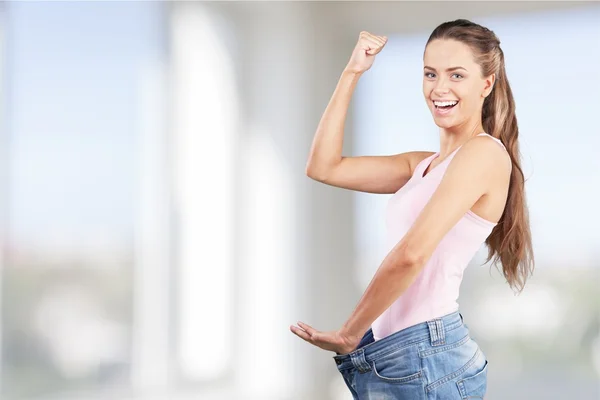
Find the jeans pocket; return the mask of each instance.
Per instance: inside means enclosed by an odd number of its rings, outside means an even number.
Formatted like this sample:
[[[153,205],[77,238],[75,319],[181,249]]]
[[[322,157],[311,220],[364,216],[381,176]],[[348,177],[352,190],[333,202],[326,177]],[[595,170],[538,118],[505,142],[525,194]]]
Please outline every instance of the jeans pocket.
[[[488,362],[486,359],[484,365],[481,370],[470,376],[461,379],[457,382],[457,386],[461,396],[461,399],[466,400],[479,399],[483,399],[487,389],[487,376]]]
[[[417,347],[411,346],[400,349],[382,357],[379,357],[371,361],[371,366],[376,377],[386,382],[400,384],[409,382],[421,378],[422,372],[420,360]]]

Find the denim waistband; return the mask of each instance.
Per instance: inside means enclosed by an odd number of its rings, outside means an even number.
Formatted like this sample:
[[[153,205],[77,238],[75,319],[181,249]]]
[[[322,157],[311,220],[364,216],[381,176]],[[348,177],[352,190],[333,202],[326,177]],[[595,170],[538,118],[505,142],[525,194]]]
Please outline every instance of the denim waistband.
[[[458,328],[463,325],[463,318],[459,311],[458,311],[421,323],[411,326],[389,335],[377,341],[373,342],[373,335],[371,327],[364,335],[357,349],[347,354],[332,356],[340,369],[352,368],[356,364],[356,360],[363,359],[368,362],[375,360],[399,349],[423,341],[429,341],[433,345],[445,344],[445,333],[451,330]],[[364,342],[369,343],[363,346]]]

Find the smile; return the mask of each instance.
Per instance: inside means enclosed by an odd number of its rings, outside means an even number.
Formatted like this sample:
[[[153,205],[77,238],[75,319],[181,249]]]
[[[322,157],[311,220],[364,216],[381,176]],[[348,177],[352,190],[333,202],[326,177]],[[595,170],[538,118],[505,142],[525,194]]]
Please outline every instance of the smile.
[[[452,100],[450,101],[433,101],[434,106],[439,109],[449,109],[453,107],[458,104],[458,101]]]

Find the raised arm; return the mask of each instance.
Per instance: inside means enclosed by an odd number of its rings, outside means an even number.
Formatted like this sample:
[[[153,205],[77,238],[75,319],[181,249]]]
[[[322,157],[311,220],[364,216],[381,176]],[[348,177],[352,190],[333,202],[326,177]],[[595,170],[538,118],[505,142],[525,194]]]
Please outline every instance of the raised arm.
[[[342,73],[334,92],[323,114],[315,134],[306,166],[306,174],[313,179],[326,184],[347,189],[373,193],[394,193],[410,179],[415,167],[419,162],[434,153],[418,151],[386,156],[373,156],[343,157],[342,153],[345,122],[349,105],[358,80],[371,66],[376,55],[380,52],[387,41],[386,37],[373,35],[367,32],[361,32],[359,39],[348,64]]]

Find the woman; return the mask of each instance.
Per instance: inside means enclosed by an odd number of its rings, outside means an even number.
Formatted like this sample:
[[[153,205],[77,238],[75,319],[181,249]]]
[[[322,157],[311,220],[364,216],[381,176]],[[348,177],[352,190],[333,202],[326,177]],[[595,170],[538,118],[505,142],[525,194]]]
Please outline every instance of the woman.
[[[430,35],[424,51],[423,93],[440,133],[440,152],[417,151],[387,156],[341,157],[344,121],[352,93],[361,74],[368,70],[388,39],[363,31],[316,131],[307,168],[307,176],[329,185],[366,192],[392,194],[386,212],[389,242],[394,244],[352,314],[340,330],[321,332],[301,322],[289,329],[299,337],[318,347],[335,352],[334,360],[355,399],[482,399],[486,391],[488,361],[476,342],[472,339],[459,311],[457,300],[464,269],[484,241],[490,250],[488,260],[501,263],[503,274],[511,287],[521,291],[533,268],[533,256],[524,189],[524,178],[519,159],[518,132],[514,101],[507,77],[500,42],[493,32],[477,24],[463,19],[440,24]]]

